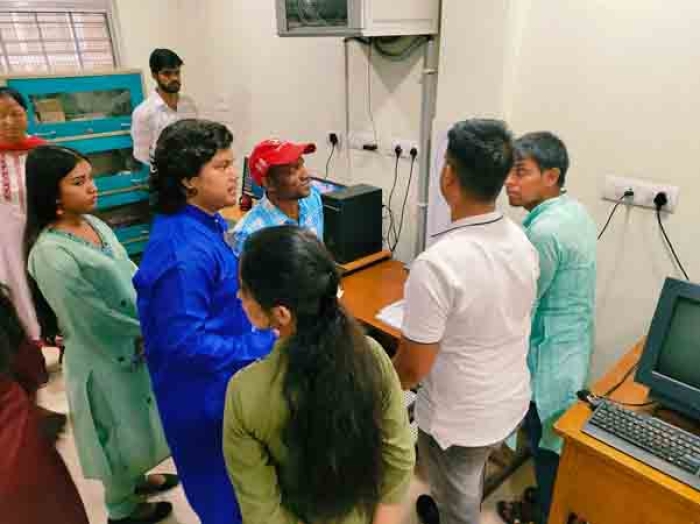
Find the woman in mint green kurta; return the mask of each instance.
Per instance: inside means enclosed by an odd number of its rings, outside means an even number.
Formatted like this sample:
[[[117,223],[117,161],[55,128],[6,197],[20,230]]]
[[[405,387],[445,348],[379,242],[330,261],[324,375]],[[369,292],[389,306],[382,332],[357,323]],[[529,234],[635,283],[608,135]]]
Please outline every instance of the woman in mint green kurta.
[[[140,351],[140,329],[135,306],[135,293],[131,281],[136,269],[110,228],[96,218],[85,214],[95,208],[97,195],[88,161],[72,150],[55,146],[44,146],[32,151],[27,160],[28,223],[25,240],[28,257],[28,269],[40,292],[37,297],[44,335],[58,327],[65,341],[65,382],[78,454],[85,477],[101,480],[105,488],[105,499],[111,523],[126,518],[129,523],[154,522],[163,518],[172,510],[169,503],[145,504],[135,493],[145,473],[164,460],[169,454],[152,394],[149,376]],[[175,479],[168,477],[168,488]]]

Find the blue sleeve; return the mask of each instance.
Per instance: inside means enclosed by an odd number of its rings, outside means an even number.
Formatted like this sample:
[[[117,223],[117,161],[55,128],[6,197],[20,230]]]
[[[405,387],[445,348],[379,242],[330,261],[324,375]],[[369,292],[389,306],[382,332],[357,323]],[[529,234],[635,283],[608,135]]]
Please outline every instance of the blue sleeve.
[[[254,331],[243,311],[235,292],[231,297],[231,307],[235,309],[235,324],[241,328],[238,335],[222,336],[207,328],[212,308],[211,291],[214,285],[214,269],[208,266],[205,261],[193,256],[190,260],[179,262],[161,273],[149,293],[148,322],[144,322],[144,334],[147,352],[167,351],[161,357],[167,360],[168,366],[186,367],[191,370],[212,373],[223,371],[234,372],[268,353],[275,338],[270,331]]]

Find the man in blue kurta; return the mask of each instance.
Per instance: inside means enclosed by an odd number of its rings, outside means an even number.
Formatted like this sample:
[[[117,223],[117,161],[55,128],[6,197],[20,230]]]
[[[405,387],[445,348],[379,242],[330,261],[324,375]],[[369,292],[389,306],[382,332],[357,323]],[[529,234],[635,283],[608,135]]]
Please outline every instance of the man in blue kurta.
[[[238,299],[238,260],[224,239],[227,224],[217,211],[235,202],[236,177],[231,148],[232,135],[223,125],[206,121],[182,120],[165,129],[158,142],[154,157],[152,179],[158,212],[140,268],[134,279],[138,297],[137,303],[145,345],[147,361],[165,433],[188,500],[203,524],[240,524],[241,515],[225,466],[222,448],[222,429],[226,387],[235,372],[269,352],[273,341],[273,333],[254,331]]]
[[[530,211],[523,223],[527,236],[538,251],[540,261],[537,300],[533,314],[528,363],[531,372],[533,397],[524,425],[534,457],[537,491],[527,490],[530,495],[524,503],[499,503],[499,512],[509,523],[520,517],[521,522],[545,523],[549,512],[562,444],[561,439],[554,433],[553,424],[576,400],[576,392],[584,387],[587,381],[594,334],[594,309],[596,278],[596,227],[589,214],[582,205],[567,194],[564,188],[569,161],[565,144],[550,132],[535,132],[523,136],[515,142],[516,163],[505,184],[510,204]]]

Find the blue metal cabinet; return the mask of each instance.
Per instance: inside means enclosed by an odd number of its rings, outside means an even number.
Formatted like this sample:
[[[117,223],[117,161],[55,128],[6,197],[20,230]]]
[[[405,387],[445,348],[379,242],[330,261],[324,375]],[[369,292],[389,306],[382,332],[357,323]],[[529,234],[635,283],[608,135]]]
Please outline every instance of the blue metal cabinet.
[[[103,209],[148,199],[148,167],[140,163],[134,158],[131,137],[127,135],[114,135],[62,141],[61,144],[75,149],[86,155],[93,166],[93,175],[99,191],[98,209]]]
[[[20,78],[12,77],[6,80],[7,85],[16,89],[24,95],[28,103],[29,133],[51,140],[67,137],[124,131],[129,131],[131,124],[131,115],[135,107],[144,100],[142,76],[139,72],[119,74],[105,74],[89,76],[43,77]]]
[[[119,240],[130,255],[135,255],[143,251],[148,240],[151,226],[151,216],[149,199],[131,202],[126,202],[119,205],[106,208],[99,206],[96,215],[111,226]]]
[[[149,235],[151,218],[148,185],[148,168],[133,158],[133,146],[130,134],[132,112],[144,98],[142,74],[138,71],[117,71],[112,73],[81,75],[51,76],[16,76],[4,77],[4,83],[22,93],[28,103],[29,133],[78,150],[90,160],[99,194],[96,214],[111,226],[119,239],[134,259],[144,250]]]

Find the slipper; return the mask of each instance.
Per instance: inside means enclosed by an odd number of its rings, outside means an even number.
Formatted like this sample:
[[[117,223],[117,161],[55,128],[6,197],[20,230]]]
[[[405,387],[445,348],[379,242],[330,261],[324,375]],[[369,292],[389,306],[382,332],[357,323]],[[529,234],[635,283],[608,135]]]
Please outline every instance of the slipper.
[[[137,495],[146,496],[153,495],[165,492],[179,485],[179,477],[174,474],[170,474],[162,473],[161,475],[166,479],[161,485],[154,485],[147,480],[136,487],[135,494]]]

